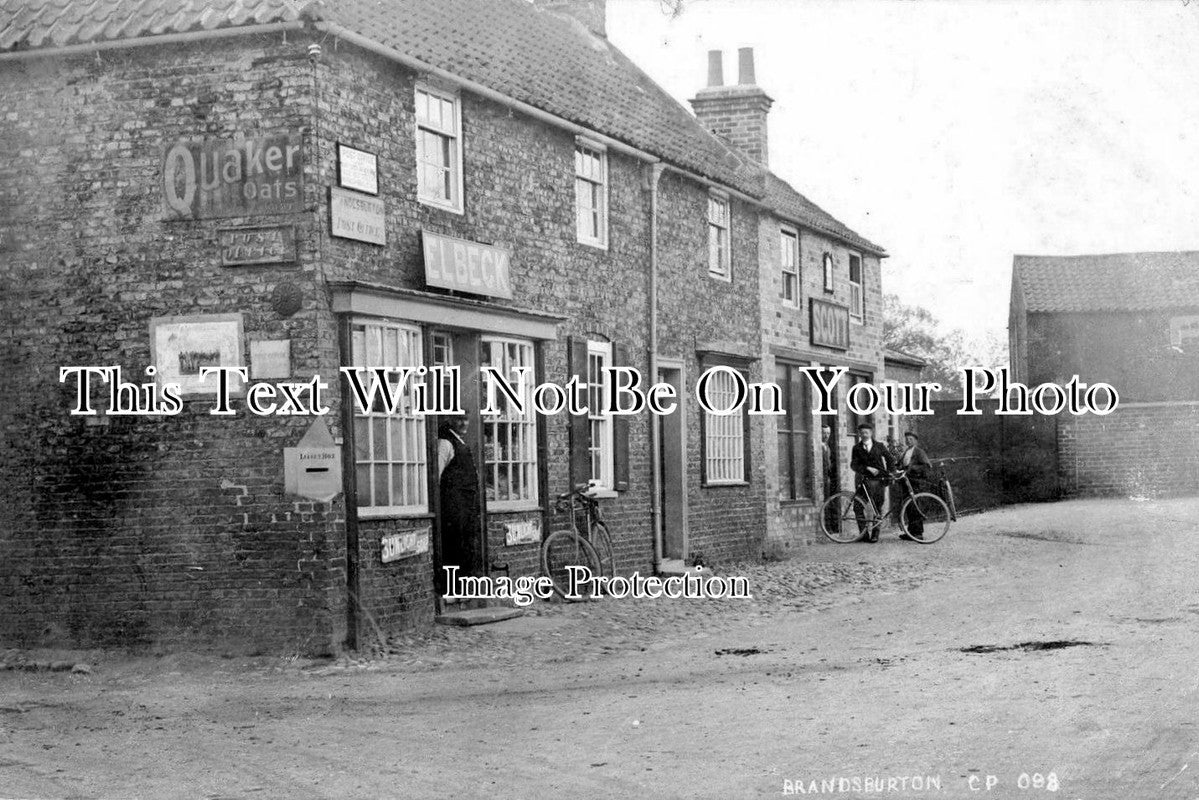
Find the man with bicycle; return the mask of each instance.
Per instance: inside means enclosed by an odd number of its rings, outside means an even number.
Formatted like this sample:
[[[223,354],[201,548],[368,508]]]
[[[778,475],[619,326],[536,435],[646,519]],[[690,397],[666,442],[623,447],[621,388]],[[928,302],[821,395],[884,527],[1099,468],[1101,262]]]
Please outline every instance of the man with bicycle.
[[[893,459],[885,446],[875,441],[873,426],[867,423],[861,423],[857,429],[858,442],[852,448],[850,466],[855,474],[856,489],[868,495],[876,511],[883,508],[886,482],[893,467]],[[868,521],[865,516],[865,511],[859,504],[855,504],[855,515],[861,540],[872,543],[878,541],[882,518],[877,512],[872,520]]]

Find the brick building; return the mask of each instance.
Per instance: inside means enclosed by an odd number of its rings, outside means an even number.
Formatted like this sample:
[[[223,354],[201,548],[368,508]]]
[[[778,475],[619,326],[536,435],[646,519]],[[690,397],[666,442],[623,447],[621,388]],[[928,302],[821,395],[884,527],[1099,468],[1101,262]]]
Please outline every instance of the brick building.
[[[1147,495],[1199,492],[1199,409],[1199,252],[1165,252],[1067,256],[1015,256],[1014,261],[1009,326],[1011,364],[1015,379],[1032,386],[1045,382],[1066,383],[1074,374],[1087,383],[1105,382],[1117,388],[1121,404],[1110,416],[1058,416],[1058,474],[1065,493]]]
[[[763,359],[763,231],[790,226],[811,248],[802,251],[805,281],[832,280],[808,292],[849,302],[865,296],[860,335],[823,356],[878,376],[878,249],[840,226],[708,131],[605,39],[603,2],[529,3],[522,0],[267,2],[227,9],[183,0],[112,0],[85,8],[28,3],[0,30],[0,80],[7,156],[0,162],[5,338],[1,479],[9,490],[0,526],[0,639],[77,645],[218,644],[237,649],[325,651],[431,621],[436,605],[440,520],[436,415],[420,416],[410,397],[390,412],[361,412],[339,368],[458,366],[484,517],[471,548],[478,569],[515,575],[536,572],[538,545],[554,516],[553,497],[584,480],[597,480],[623,571],[647,572],[700,553],[711,560],[758,554],[764,533],[776,432],[748,415],[703,414],[689,394],[709,366],[726,366],[749,381],[776,373],[774,358]],[[482,367],[563,385],[576,375],[596,391],[602,366],[627,365],[678,387],[683,400],[657,427],[651,416],[483,415]],[[234,389],[230,415],[219,415],[214,379],[199,378],[201,368],[244,367],[253,382],[292,385],[296,400]],[[120,367],[124,381],[147,387],[115,396],[95,374],[90,400],[97,414],[75,416],[78,374],[61,381],[60,367]],[[113,401],[150,403],[162,382],[181,386],[178,413],[120,414]],[[250,396],[272,399],[278,413],[249,413]],[[715,380],[718,393],[734,380],[726,371]]]
[[[774,101],[757,85],[752,49],[739,50],[737,83],[725,85],[722,53],[710,51],[708,83],[691,102],[700,122],[740,150],[763,169],[764,207],[758,218],[763,374],[783,388],[784,416],[764,418],[761,428],[765,468],[768,537],[787,546],[819,535],[818,508],[830,486],[853,486],[848,464],[858,418],[845,405],[846,391],[855,383],[883,384],[881,259],[887,256],[885,250],[844,225],[769,170],[768,113]],[[847,370],[834,389],[836,415],[818,417],[811,415],[813,390],[799,369],[814,366]],[[822,452],[822,427],[828,426],[832,456],[826,476]],[[883,426],[885,414],[870,420]]]

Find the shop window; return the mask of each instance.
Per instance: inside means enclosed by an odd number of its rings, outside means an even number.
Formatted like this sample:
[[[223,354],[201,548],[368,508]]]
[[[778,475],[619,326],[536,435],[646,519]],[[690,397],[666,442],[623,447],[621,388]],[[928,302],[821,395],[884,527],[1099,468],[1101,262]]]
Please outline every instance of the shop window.
[[[537,501],[537,444],[535,412],[532,407],[532,392],[534,384],[534,346],[530,341],[486,336],[482,341],[482,366],[496,368],[514,387],[519,385],[518,369],[527,368],[525,387],[525,414],[519,414],[514,406],[498,391],[496,401],[501,414],[483,417],[484,454],[486,495],[489,509],[502,509],[506,506],[528,505]]]
[[[588,451],[590,455],[590,478],[598,482],[601,487],[609,489],[613,488],[614,449],[613,444],[613,418],[609,415],[598,412],[604,407],[603,394],[606,388],[606,375],[603,370],[612,365],[612,344],[607,342],[589,341],[588,346],[587,376],[588,396],[588,417],[590,430]]]
[[[812,484],[811,419],[809,407],[808,385],[797,365],[779,362],[776,366],[776,383],[782,391],[784,415],[777,417],[778,461],[778,491],[780,500],[810,499]]]
[[[746,417],[744,412],[722,415],[704,412],[704,476],[706,485],[738,484],[746,482],[746,460],[745,453],[746,431]],[[726,371],[722,370],[712,373],[708,387],[708,395],[712,408],[723,408],[732,406],[737,401],[737,385],[733,376]]]
[[[417,86],[415,94],[416,120],[418,199],[422,202],[457,212],[462,212],[462,155],[460,101],[454,94],[437,91],[425,86]]]
[[[799,274],[798,270],[799,256],[799,237],[795,231],[784,229],[780,232],[781,295],[784,305],[797,306],[799,302]]]
[[[607,247],[607,215],[608,211],[607,190],[607,160],[605,150],[579,141],[575,149],[575,182],[578,242],[601,247]]]
[[[862,261],[860,256],[851,254],[849,260],[850,304],[850,316],[859,322],[864,322],[865,302],[863,284],[863,278]]]
[[[414,386],[410,380],[407,394],[400,402],[394,414],[387,414],[379,391],[375,395],[376,405],[366,413],[356,413],[354,420],[354,441],[358,503],[359,512],[364,515],[375,515],[428,512],[428,500],[425,420],[414,415]],[[352,366],[362,368],[387,367],[418,367],[423,365],[421,331],[417,327],[400,324],[364,322],[353,324],[351,330]],[[363,385],[374,376],[363,375]]]
[[[730,258],[730,207],[728,198],[715,194],[710,194],[708,202],[709,258],[709,275],[731,281]]]

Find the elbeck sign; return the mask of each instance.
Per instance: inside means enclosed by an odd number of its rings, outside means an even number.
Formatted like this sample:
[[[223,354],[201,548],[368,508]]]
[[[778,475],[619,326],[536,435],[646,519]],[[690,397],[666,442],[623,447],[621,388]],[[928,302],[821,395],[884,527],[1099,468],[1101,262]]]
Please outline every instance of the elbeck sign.
[[[303,166],[302,143],[300,134],[287,134],[239,139],[180,140],[166,150],[162,170],[164,199],[170,219],[202,219],[289,213],[303,210],[302,171]]]
[[[812,298],[810,298],[811,345],[843,350],[849,349],[849,312],[847,307]]]
[[[508,251],[501,248],[467,241],[422,230],[426,279],[427,285],[507,299],[513,298],[509,271],[510,255]]]

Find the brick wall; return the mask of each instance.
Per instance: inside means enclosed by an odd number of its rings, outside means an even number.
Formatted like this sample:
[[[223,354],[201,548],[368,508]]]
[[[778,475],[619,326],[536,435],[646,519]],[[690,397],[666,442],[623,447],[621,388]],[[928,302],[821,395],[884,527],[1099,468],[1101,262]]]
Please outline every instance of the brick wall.
[[[1199,494],[1199,401],[1155,404],[1123,404],[1108,416],[1060,417],[1057,436],[1059,473],[1064,491],[1071,495],[1107,495],[1144,497]]]
[[[1122,403],[1133,401],[1185,401],[1199,398],[1199,352],[1172,349],[1169,324],[1171,316],[1194,315],[1199,311],[1182,309],[1172,312],[1031,313],[1027,315],[1027,385],[1034,386],[1047,381],[1066,383],[1075,373],[1086,383],[1107,382],[1118,390]]]
[[[294,375],[301,379],[333,366],[336,342],[319,305],[318,219],[307,211],[283,216],[168,222],[159,178],[165,143],[184,137],[235,137],[304,129],[311,101],[311,75],[302,44],[279,35],[106,52],[99,55],[8,61],[0,69],[5,159],[0,164],[2,223],[20,231],[23,246],[0,261],[0,315],[5,321],[0,408],[5,439],[0,478],[6,488],[0,529],[0,639],[21,644],[134,645],[200,642],[237,649],[325,651],[337,647],[344,627],[344,531],[341,505],[300,502],[283,494],[282,447],[295,445],[311,420],[208,416],[207,400],[190,401],[175,417],[69,417],[71,389],[57,382],[60,365],[118,365],[136,381],[151,361],[149,324],[152,317],[240,312],[246,339],[291,339]],[[218,226],[295,223],[300,262],[286,267],[221,268],[214,243]],[[304,308],[288,318],[275,313],[270,298],[276,285],[294,283],[304,296]],[[313,207],[319,194],[312,154],[306,146],[306,204]]]

